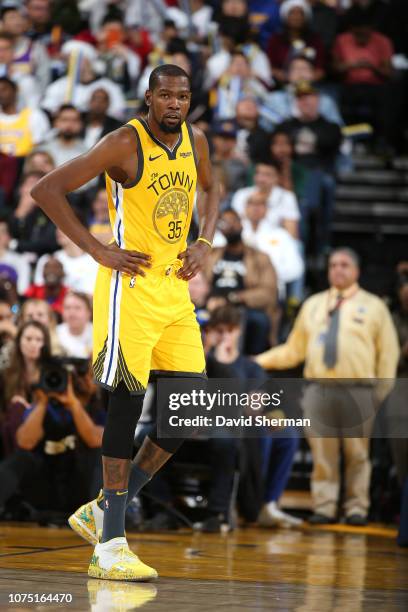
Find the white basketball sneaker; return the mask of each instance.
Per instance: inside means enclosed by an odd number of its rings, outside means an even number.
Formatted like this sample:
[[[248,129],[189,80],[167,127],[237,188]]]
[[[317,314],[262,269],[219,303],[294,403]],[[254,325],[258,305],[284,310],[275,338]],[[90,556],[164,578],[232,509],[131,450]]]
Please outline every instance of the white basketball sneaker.
[[[80,536],[90,543],[94,545],[98,544],[98,533],[103,527],[103,521],[104,511],[99,507],[98,502],[103,498],[103,493],[101,490],[97,498],[82,506],[71,515],[68,520],[68,523],[73,530]]]
[[[95,578],[111,580],[138,581],[144,582],[156,579],[158,575],[157,571],[143,563],[129,548],[127,541],[125,537],[116,537],[104,543],[98,543],[95,547],[88,570],[88,576]]]

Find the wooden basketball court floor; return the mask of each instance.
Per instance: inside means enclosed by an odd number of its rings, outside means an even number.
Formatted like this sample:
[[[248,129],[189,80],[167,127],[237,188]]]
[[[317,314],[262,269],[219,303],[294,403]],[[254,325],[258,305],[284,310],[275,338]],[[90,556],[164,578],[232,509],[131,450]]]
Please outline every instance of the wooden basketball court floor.
[[[31,525],[0,523],[0,610],[62,610],[104,612],[135,610],[197,611],[242,610],[254,611],[275,610],[304,612],[408,611],[408,549],[397,548],[395,530],[372,526],[354,529],[343,526],[334,526],[326,529],[306,527],[301,530],[265,530],[254,528],[240,529],[228,534],[204,534],[188,531],[154,534],[127,534],[131,547],[144,560],[159,570],[160,579],[151,585],[90,580],[85,573],[93,549],[67,528],[42,528]],[[26,603],[10,603],[17,593],[39,595],[71,594],[73,602]]]

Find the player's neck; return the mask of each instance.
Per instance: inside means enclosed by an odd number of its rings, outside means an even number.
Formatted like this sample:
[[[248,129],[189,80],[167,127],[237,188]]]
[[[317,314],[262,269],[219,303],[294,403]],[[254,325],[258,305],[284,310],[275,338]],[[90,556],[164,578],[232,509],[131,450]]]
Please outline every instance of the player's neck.
[[[180,132],[175,133],[171,133],[163,132],[157,122],[153,117],[148,114],[146,120],[150,130],[157,140],[158,140],[163,144],[170,149],[174,148],[180,137]]]

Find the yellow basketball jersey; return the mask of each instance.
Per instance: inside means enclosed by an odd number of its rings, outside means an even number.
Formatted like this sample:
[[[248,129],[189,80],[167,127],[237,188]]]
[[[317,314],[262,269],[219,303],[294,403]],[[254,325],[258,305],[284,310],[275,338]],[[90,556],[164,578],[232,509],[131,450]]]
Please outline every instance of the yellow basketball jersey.
[[[0,151],[6,154],[14,156],[25,156],[32,151],[33,145],[30,123],[32,112],[30,108],[25,108],[11,121],[4,119],[0,119]]]
[[[137,176],[133,184],[127,187],[123,187],[106,175],[106,181],[110,220],[115,241],[122,248],[139,251],[151,255],[153,268],[174,262],[180,252],[186,248],[186,242],[191,220],[197,181],[197,170],[193,136],[191,126],[183,122],[178,141],[172,150],[155,138],[144,119],[133,119],[128,124],[136,131],[138,160]]]

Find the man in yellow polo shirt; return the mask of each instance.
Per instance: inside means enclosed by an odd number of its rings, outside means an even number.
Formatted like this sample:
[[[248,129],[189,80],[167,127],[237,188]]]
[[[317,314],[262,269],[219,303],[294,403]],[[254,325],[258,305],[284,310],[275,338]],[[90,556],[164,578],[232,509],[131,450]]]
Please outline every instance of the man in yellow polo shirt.
[[[256,362],[266,369],[289,369],[305,361],[304,374],[306,379],[321,379],[315,384],[309,385],[303,399],[304,416],[310,417],[312,426],[315,418],[324,425],[327,415],[338,421],[345,432],[358,422],[364,422],[362,437],[332,436],[339,429],[321,428],[309,438],[314,464],[311,482],[314,513],[310,520],[313,524],[335,523],[340,489],[340,473],[339,460],[341,443],[345,454],[345,514],[347,523],[356,526],[366,524],[369,505],[370,464],[369,457],[369,435],[375,413],[374,406],[386,396],[390,385],[389,380],[395,378],[399,354],[399,347],[395,329],[387,307],[379,298],[358,286],[359,271],[359,257],[353,250],[344,247],[335,250],[330,256],[328,275],[330,288],[307,299],[301,309],[286,343],[257,356]],[[350,396],[355,399],[362,413],[352,415]],[[375,379],[382,379],[383,383],[375,386]],[[339,385],[333,385],[333,379],[338,379]],[[362,415],[368,407],[368,418]]]
[[[21,110],[17,108],[18,87],[12,80],[7,77],[0,77],[0,151],[5,154],[15,157],[23,157],[27,155],[31,152],[35,145],[44,140],[50,128],[49,122],[45,114],[40,110],[26,107]]]

